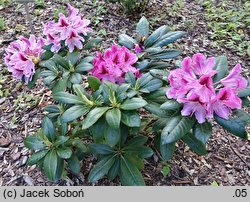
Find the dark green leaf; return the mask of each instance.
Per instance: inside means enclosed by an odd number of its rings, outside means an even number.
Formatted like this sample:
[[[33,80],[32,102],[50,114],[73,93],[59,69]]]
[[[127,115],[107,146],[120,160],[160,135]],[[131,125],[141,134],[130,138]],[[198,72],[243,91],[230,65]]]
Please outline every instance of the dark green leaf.
[[[195,138],[202,142],[204,144],[206,144],[208,141],[212,133],[212,124],[210,122],[206,122],[202,124],[197,123],[194,127],[193,131]]]
[[[73,154],[67,161],[69,167],[72,172],[77,175],[78,174],[80,173],[81,165],[80,167],[80,162],[76,155]]]
[[[191,133],[187,133],[183,138],[182,136],[182,140],[189,146],[191,150],[200,155],[206,155],[206,148],[205,144],[200,141],[201,140],[196,139],[196,137]]]
[[[76,66],[76,70],[75,71],[79,73],[91,70],[92,68],[93,70],[93,65],[87,62],[81,62]]]
[[[147,142],[148,138],[144,136],[138,136],[136,137],[135,137],[127,142],[127,146],[133,147],[142,146]]]
[[[120,167],[120,158],[116,157],[114,164],[112,166],[108,172],[108,177],[110,181],[111,179],[111,181],[115,179],[115,178],[118,174]]]
[[[120,107],[121,109],[126,110],[134,110],[145,106],[146,104],[147,106],[147,102],[141,98],[130,98],[132,99],[128,99],[123,102]]]
[[[66,123],[74,120],[88,113],[90,109],[91,108],[81,105],[76,105],[66,110],[63,114],[61,118],[62,121]]]
[[[63,147],[59,148],[55,151],[57,151],[57,155],[61,158],[65,159],[69,159],[70,158],[72,154],[72,150],[68,147]]]
[[[139,114],[135,111],[123,111],[122,113],[121,120],[124,124],[130,127],[140,127],[141,123],[141,120]]]
[[[43,119],[42,124],[42,129],[44,133],[48,138],[49,140],[54,141],[55,139],[55,130],[54,126],[52,122],[49,118],[45,116]]]
[[[235,118],[229,118],[228,120],[218,117],[220,116],[214,115],[215,121],[219,124],[225,129],[229,132],[235,135],[244,139],[246,139],[248,138],[246,130],[246,126],[250,119],[244,116],[239,116]]]
[[[107,127],[104,135],[106,141],[108,145],[112,147],[116,145],[119,141],[121,137],[120,133],[120,129],[116,129],[109,127]]]
[[[106,120],[110,127],[115,128],[113,129],[118,129],[120,125],[121,117],[121,112],[118,108],[114,108],[109,110],[106,112]]]
[[[67,70],[71,69],[70,68],[68,61],[66,60],[61,56],[57,54],[55,56],[54,54],[53,60],[54,62],[62,67]]]
[[[220,56],[216,58],[216,63],[214,67],[212,68],[217,71],[217,74],[213,77],[213,81],[216,82],[220,81],[221,79],[225,77],[228,72],[228,62],[226,56]]]
[[[87,80],[88,79],[89,86],[94,90],[98,90],[100,85],[101,85],[101,81],[97,78],[92,76],[88,76]]]
[[[167,101],[159,107],[161,108],[159,109],[168,110],[178,110],[180,107],[180,105],[177,101],[173,100],[169,100]]]
[[[113,148],[112,148],[109,146],[105,144],[91,144],[90,143],[89,148],[92,152],[97,154],[106,155],[113,154],[114,152]]]
[[[125,81],[133,86],[135,86],[136,82],[135,75],[133,73],[129,72],[128,71],[125,75]]]
[[[65,91],[67,87],[68,79],[66,76],[65,78],[63,78],[58,81],[56,81],[55,86],[54,84],[52,91],[53,91],[53,95],[54,94],[61,91]]]
[[[144,108],[148,111],[157,116],[162,118],[166,118],[170,117],[173,113],[174,112],[163,110],[160,108],[160,104],[152,102],[151,102],[147,104]]]
[[[80,84],[82,81],[82,75],[79,73],[74,73],[70,76],[69,80],[74,84]]]
[[[119,174],[122,184],[122,185],[127,186],[144,186],[145,184],[145,183],[141,174],[137,167],[128,160],[123,157],[122,156],[120,163],[120,174]]]
[[[55,100],[61,102],[59,103],[70,104],[83,104],[83,102],[80,98],[75,95],[70,94],[66,92],[58,92],[56,93],[55,93],[53,97]]]
[[[45,175],[47,176],[49,180],[56,182],[57,181],[61,178],[63,171],[64,167],[64,163],[63,159],[59,158],[55,150],[50,150],[46,156],[45,156],[43,164],[44,168]]]
[[[46,51],[41,55],[40,60],[47,60],[51,58],[52,56],[53,58],[54,53],[48,50]]]
[[[162,132],[161,139],[162,144],[166,144],[170,143],[175,142],[181,138],[190,131],[193,126],[195,122],[195,119],[190,117],[187,117],[178,116],[170,118],[169,119],[166,126],[163,130]]]
[[[69,137],[67,136],[57,136],[55,143],[56,146],[61,145],[68,141]]]
[[[49,150],[42,150],[40,151],[39,151],[35,153],[30,156],[27,162],[28,165],[31,166],[35,164],[39,161],[47,154]]]
[[[105,118],[100,118],[94,125],[89,128],[90,132],[93,137],[95,143],[99,143],[103,141],[104,138],[104,134],[108,125],[105,120]]]
[[[175,142],[171,143],[162,145],[164,144],[160,144],[160,150],[162,157],[165,161],[169,161],[172,157],[174,153],[175,149]]]
[[[150,92],[156,91],[158,89],[162,87],[163,83],[160,79],[153,79],[150,81],[145,85],[143,87],[141,90],[146,89]]]
[[[151,54],[147,57],[150,59],[156,60],[169,59],[175,58],[179,56],[182,52],[181,51],[168,49],[156,54]]]
[[[146,48],[150,47],[161,38],[161,36],[167,33],[168,31],[168,29],[166,25],[164,25],[160,27],[156,30],[146,39],[144,44]]]
[[[118,36],[119,44],[126,47],[130,49],[133,49],[135,44],[139,43],[136,41],[136,40],[129,36],[125,34],[122,34]]]
[[[105,157],[96,164],[90,172],[89,176],[88,177],[89,182],[95,182],[100,179],[105,175],[107,174],[110,168],[111,168],[115,161],[115,157],[113,156],[107,156]]]
[[[88,113],[86,117],[83,121],[82,125],[82,129],[86,129],[90,127],[95,123],[97,122],[99,118],[101,118],[104,113],[106,113],[106,111],[110,108],[108,107],[98,107],[93,109]]]
[[[158,41],[158,42],[153,45],[152,47],[162,47],[167,45],[173,42],[182,37],[185,33],[186,32],[180,31],[176,31],[172,32],[169,32],[161,37]]]
[[[152,156],[153,154],[153,150],[151,148],[143,146],[127,145],[129,146],[127,146],[123,148],[126,153],[136,153],[139,157],[144,158],[148,158]]]
[[[138,23],[136,27],[136,31],[139,36],[142,37],[147,37],[149,33],[149,23],[145,17],[143,16]]]
[[[136,155],[125,154],[124,157],[126,159],[132,163],[134,165],[140,170],[142,170],[144,168],[144,164],[143,159],[139,157]]]
[[[80,58],[80,56],[81,56],[79,52],[75,51],[71,53],[69,53],[67,54],[66,59],[67,60],[69,61],[72,66],[73,66],[77,63]]]

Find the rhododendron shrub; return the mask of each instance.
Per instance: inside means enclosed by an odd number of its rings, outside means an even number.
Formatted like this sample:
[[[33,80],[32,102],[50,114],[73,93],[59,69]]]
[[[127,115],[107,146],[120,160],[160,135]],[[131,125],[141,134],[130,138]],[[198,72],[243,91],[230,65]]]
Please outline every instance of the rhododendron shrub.
[[[195,152],[200,155],[206,155],[206,144],[212,133],[211,121],[214,120],[234,135],[247,139],[246,124],[250,121],[249,115],[242,110],[243,105],[249,104],[250,87],[249,83],[241,74],[241,67],[238,63],[232,70],[228,71],[227,59],[223,56],[215,58],[211,57],[206,58],[203,54],[195,54],[192,58],[188,57],[183,60],[181,67],[170,71],[167,67],[171,66],[168,60],[176,57],[182,52],[175,50],[167,50],[166,46],[182,36],[183,32],[170,32],[165,25],[150,33],[149,24],[146,18],[142,17],[137,25],[136,32],[137,36],[133,38],[123,34],[119,36],[119,45],[113,45],[108,49],[95,54],[93,49],[99,40],[90,36],[89,22],[80,15],[78,10],[68,5],[69,13],[67,17],[60,13],[58,22],[50,22],[45,25],[46,40],[32,36],[28,39],[21,37],[18,41],[12,42],[6,50],[5,61],[7,67],[14,77],[24,80],[29,83],[35,84],[37,78],[42,77],[44,82],[52,92],[54,102],[44,108],[45,114],[41,128],[36,134],[28,136],[24,141],[25,146],[34,151],[28,161],[28,165],[38,164],[50,181],[57,181],[66,177],[66,169],[77,175],[81,169],[81,163],[87,155],[93,155],[97,162],[88,174],[88,182],[93,183],[105,176],[112,180],[118,177],[122,185],[145,185],[142,173],[145,158],[150,158],[156,149],[165,161],[170,160],[174,152],[177,141],[183,141]],[[150,148],[148,143],[148,131],[152,132],[150,137],[154,139],[155,145]]]

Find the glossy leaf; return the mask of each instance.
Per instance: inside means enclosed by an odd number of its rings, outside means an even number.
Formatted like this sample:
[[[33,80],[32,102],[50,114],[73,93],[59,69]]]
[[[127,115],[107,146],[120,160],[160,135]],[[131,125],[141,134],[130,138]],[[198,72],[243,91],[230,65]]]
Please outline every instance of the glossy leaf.
[[[80,173],[81,165],[80,167],[80,162],[76,155],[73,154],[69,159],[67,159],[68,166],[73,173],[77,175],[78,174]]]
[[[147,37],[149,33],[149,23],[145,17],[143,16],[138,23],[136,27],[136,31],[139,36],[142,37]]]
[[[106,120],[110,127],[115,128],[113,129],[118,129],[120,125],[121,117],[121,112],[118,108],[114,108],[109,110],[106,112]]]
[[[122,185],[127,186],[144,186],[145,184],[144,180],[140,172],[137,167],[128,160],[123,157],[122,156],[120,163],[120,174],[119,174],[122,184]]]
[[[150,47],[161,38],[161,36],[167,33],[168,31],[168,29],[166,25],[164,25],[160,27],[153,32],[145,41],[145,43],[144,43],[146,48]]]
[[[57,151],[57,155],[61,158],[65,159],[69,159],[70,158],[72,154],[72,150],[68,147],[63,147],[59,148],[55,151]]]
[[[69,70],[70,68],[68,61],[61,56],[57,54],[55,56],[54,54],[53,60],[54,62],[64,68],[64,69]]]
[[[107,127],[105,132],[104,135],[105,139],[107,144],[112,147],[116,145],[119,141],[121,137],[120,130],[121,129],[116,129],[109,127]]]
[[[105,175],[107,174],[110,168],[111,168],[115,161],[115,157],[113,156],[107,156],[105,157],[96,164],[90,172],[89,176],[88,177],[89,182],[95,182],[100,179]]]
[[[121,117],[121,121],[126,125],[130,127],[140,127],[141,123],[141,121],[140,117],[138,113],[134,111],[123,111]]]
[[[29,158],[27,162],[28,165],[30,166],[34,165],[44,157],[45,157],[45,156],[48,152],[50,150],[43,150],[39,151],[35,153],[32,154]]]
[[[160,106],[160,109],[167,110],[178,110],[180,107],[180,105],[177,101],[173,100],[169,100],[167,101]]]
[[[76,70],[75,71],[79,73],[80,73],[91,70],[92,68],[93,70],[93,65],[87,62],[81,62],[76,66]]]
[[[64,163],[63,159],[59,158],[55,150],[50,150],[46,156],[45,156],[43,164],[44,170],[45,175],[47,176],[49,180],[56,182],[57,181],[61,178],[63,171],[64,167]]]
[[[24,144],[27,148],[35,150],[40,150],[46,147],[45,146],[45,145],[43,141],[40,137],[36,136],[28,136],[30,137],[26,137],[24,140]]]
[[[114,152],[113,148],[112,148],[106,144],[91,144],[90,143],[89,148],[92,152],[97,154],[106,155],[113,154]]]
[[[195,119],[190,117],[187,117],[178,116],[170,118],[169,119],[166,126],[163,130],[162,132],[161,139],[162,144],[168,144],[174,142],[175,142],[181,138],[190,131],[193,126],[195,122]]]
[[[206,144],[208,141],[212,133],[212,124],[210,122],[206,122],[202,124],[197,123],[194,127],[193,131],[195,138],[202,142],[204,144]]]
[[[90,109],[91,108],[81,105],[76,105],[66,110],[63,114],[61,118],[62,121],[66,123],[74,120],[88,113]]]
[[[180,31],[176,31],[172,32],[169,32],[161,37],[158,41],[158,42],[153,45],[152,47],[162,47],[167,45],[173,42],[182,37],[185,33],[186,32]]]
[[[215,121],[219,124],[225,129],[229,132],[235,135],[244,139],[246,139],[248,138],[246,130],[246,128],[245,128],[247,124],[250,120],[249,115],[247,116],[242,116],[242,115],[235,118],[229,118],[228,120],[218,117],[220,116],[214,115],[214,117]]]
[[[99,79],[95,77],[91,76],[88,76],[87,80],[88,79],[89,86],[94,90],[98,90],[100,85],[101,85],[101,83]]]
[[[188,145],[191,150],[200,155],[206,155],[207,151],[206,153],[206,147],[204,143],[199,140],[191,133],[187,133],[183,138],[182,136],[182,140]]]
[[[106,113],[106,111],[110,108],[108,107],[99,107],[92,109],[87,115],[85,119],[83,121],[82,125],[82,129],[86,129],[92,126],[93,124],[97,122],[99,118],[101,118],[104,113]]]
[[[223,78],[227,75],[228,71],[228,62],[226,56],[220,56],[216,58],[216,63],[214,68],[213,69],[217,71],[217,75],[216,73],[214,77],[213,76],[213,81],[216,82],[220,81]]]
[[[54,94],[53,98],[61,103],[68,104],[83,104],[83,102],[78,96],[70,94],[71,93],[63,92],[58,92]]]
[[[43,133],[47,136],[49,140],[54,141],[55,139],[55,130],[54,126],[52,122],[49,118],[45,116],[43,119],[42,123],[42,127]]]
[[[121,109],[126,110],[134,110],[145,106],[146,104],[147,106],[147,102],[141,98],[130,98],[132,99],[128,99],[123,102],[120,107]]]
[[[136,40],[129,36],[125,34],[122,34],[118,36],[119,44],[128,48],[129,49],[133,49],[135,44],[139,43],[136,41]]]
[[[111,179],[111,181],[115,179],[115,178],[118,174],[120,167],[120,158],[116,157],[114,164],[112,166],[108,172],[108,177],[110,181]]]

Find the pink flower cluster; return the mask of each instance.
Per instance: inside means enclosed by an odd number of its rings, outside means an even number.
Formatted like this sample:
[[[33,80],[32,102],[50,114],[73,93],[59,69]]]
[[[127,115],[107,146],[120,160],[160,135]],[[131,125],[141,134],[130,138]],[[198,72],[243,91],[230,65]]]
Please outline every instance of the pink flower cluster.
[[[51,51],[56,52],[58,52],[61,48],[61,41],[65,41],[65,45],[69,48],[69,52],[73,52],[74,48],[82,49],[84,40],[83,35],[86,36],[92,29],[87,26],[90,24],[90,20],[84,19],[82,15],[78,14],[80,9],[76,9],[69,4],[68,5],[69,14],[67,18],[65,15],[61,13],[59,15],[59,19],[57,23],[53,21],[49,21],[44,27],[44,34],[47,36],[46,45],[53,44]]]
[[[228,119],[232,109],[240,109],[242,104],[241,99],[237,96],[237,92],[239,89],[243,89],[247,87],[247,81],[244,77],[240,75],[241,71],[241,67],[239,63],[232,69],[228,76],[227,76],[219,81],[221,82],[213,83],[212,77],[218,72],[212,68],[215,66],[215,57],[206,58],[203,54],[197,53],[192,58],[188,57],[185,58],[182,63],[182,67],[175,70],[171,71],[169,76],[170,86],[166,94],[169,99],[176,99],[180,103],[184,104],[183,108],[181,112],[183,116],[189,116],[194,114],[199,123],[204,123],[208,119],[212,119],[215,112],[220,118]]]
[[[125,80],[125,73],[130,72],[134,73],[136,77],[140,76],[139,70],[131,65],[135,64],[138,59],[136,55],[132,53],[125,47],[124,46],[120,48],[118,46],[114,45],[113,45],[111,49],[105,51],[103,57],[100,52],[97,53],[97,57],[93,60],[94,68],[90,71],[93,75],[101,80],[106,80],[114,83],[118,83],[119,84],[124,82]]]
[[[32,78],[35,72],[35,67],[36,65],[39,61],[40,55],[45,51],[41,48],[44,44],[44,39],[40,37],[36,40],[34,35],[31,35],[29,39],[26,38],[22,36],[18,37],[20,39],[10,43],[10,44],[5,51],[6,51],[4,59],[5,63],[9,70],[15,78],[20,79],[24,79],[27,84]]]

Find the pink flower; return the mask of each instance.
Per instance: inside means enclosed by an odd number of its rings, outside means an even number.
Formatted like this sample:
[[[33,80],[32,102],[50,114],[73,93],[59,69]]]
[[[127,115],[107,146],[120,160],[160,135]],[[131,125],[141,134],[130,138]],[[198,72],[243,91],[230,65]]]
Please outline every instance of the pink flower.
[[[206,106],[205,102],[204,104],[200,98],[200,96],[194,93],[192,93],[188,95],[187,98],[182,98],[181,100],[184,104],[184,106],[181,112],[182,115],[185,116],[189,116],[194,114],[199,124],[200,123],[204,123],[206,119],[207,113]]]
[[[68,47],[69,48],[69,52],[73,52],[75,46],[76,47],[79,49],[82,49],[83,45],[81,41],[85,40],[82,38],[84,37],[79,36],[76,32],[75,30],[72,30],[70,33],[69,37],[66,39],[65,43]]]
[[[58,52],[61,48],[61,41],[65,41],[65,45],[68,47],[70,52],[73,52],[75,47],[79,49],[83,48],[82,42],[84,42],[84,40],[83,36],[85,36],[90,32],[93,30],[87,26],[90,24],[90,20],[84,19],[82,15],[79,14],[79,10],[73,7],[69,4],[68,3],[68,7],[69,15],[66,17],[64,14],[60,13],[58,22],[50,21],[44,26],[44,33],[47,37],[46,44],[47,45],[53,44],[52,45],[51,51],[56,52]]]
[[[182,68],[179,68],[174,70],[170,72],[169,76],[169,80],[171,88],[169,88],[166,94],[168,98],[173,99],[171,98],[177,99],[185,97],[185,96],[193,87],[194,86],[198,85],[198,81],[192,69],[192,63],[191,58],[188,57],[184,59],[182,63]]]
[[[237,90],[239,89],[243,89],[247,87],[247,83],[248,83],[246,79],[242,76],[240,75],[241,71],[241,66],[242,65],[238,64],[230,71],[229,75],[222,79],[221,80],[220,82],[226,87],[229,87]]]
[[[192,58],[193,64],[193,68],[197,75],[208,75],[213,76],[218,72],[214,70],[213,71],[213,67],[215,66],[215,58],[213,57],[211,57],[207,59],[206,58],[203,54],[199,53],[196,53]]]
[[[241,67],[238,63],[229,74],[228,76],[221,80],[221,82],[224,86],[224,88],[220,89],[221,85],[214,84],[212,77],[218,72],[212,68],[215,66],[215,59],[211,57],[207,59],[203,54],[197,53],[192,58],[187,57],[183,60],[181,68],[171,71],[169,75],[169,81],[170,87],[167,91],[166,94],[168,98],[177,100],[177,102],[184,104],[181,114],[184,116],[189,116],[194,114],[198,122],[202,123],[206,121],[206,119],[212,119],[214,113],[223,118],[228,119],[230,114],[233,109],[241,109],[241,99],[237,95],[237,89],[243,89],[247,87],[247,80],[240,75]]]
[[[220,89],[220,90],[217,96],[211,101],[210,108],[210,114],[215,113],[220,117],[226,119],[228,119],[232,109],[240,109],[242,104],[241,98],[237,97],[236,91],[230,88],[225,87],[225,88]]]
[[[215,95],[215,90],[213,86],[213,82],[211,77],[207,75],[203,75],[205,76],[201,76],[197,83],[195,83],[195,87],[193,84],[194,91],[199,95],[200,95],[200,99],[204,102],[209,102],[212,96]]]
[[[31,35],[29,39],[26,38],[22,36],[18,37],[20,39],[10,43],[10,44],[5,51],[6,51],[5,58],[4,58],[6,66],[7,66],[9,71],[12,73],[13,77],[17,78],[18,79],[24,79],[26,83],[27,83],[32,80],[32,76],[34,75],[35,71],[35,67],[39,60],[40,55],[45,51],[41,48],[44,44],[44,39],[40,37],[36,40],[34,35]]]
[[[106,80],[115,83],[123,83],[125,80],[125,75],[127,72],[131,72],[135,74],[136,78],[140,76],[139,70],[132,66],[136,63],[138,59],[135,54],[131,53],[126,47],[123,47],[119,48],[118,46],[114,45],[110,48],[112,49],[107,50],[104,52],[104,56],[99,52],[97,53],[97,57],[93,60],[94,68],[90,71],[93,75],[101,80]]]

